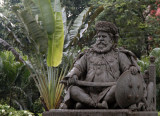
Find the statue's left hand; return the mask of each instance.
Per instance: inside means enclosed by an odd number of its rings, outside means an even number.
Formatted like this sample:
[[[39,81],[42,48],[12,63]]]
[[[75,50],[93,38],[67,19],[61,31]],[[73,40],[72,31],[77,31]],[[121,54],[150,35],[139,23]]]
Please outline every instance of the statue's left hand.
[[[78,76],[76,75],[72,75],[74,76],[69,78],[67,83],[68,85],[72,85],[76,84],[76,80],[78,80]]]
[[[131,71],[131,74],[136,75],[138,73],[138,69],[134,66],[131,66],[129,70]]]

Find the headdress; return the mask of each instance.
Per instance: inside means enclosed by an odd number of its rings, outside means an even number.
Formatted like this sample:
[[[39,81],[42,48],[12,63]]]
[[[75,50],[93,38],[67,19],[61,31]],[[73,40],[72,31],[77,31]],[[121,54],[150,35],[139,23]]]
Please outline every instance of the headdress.
[[[105,21],[98,21],[95,26],[97,32],[98,31],[104,31],[110,33],[112,33],[114,35],[118,34],[118,29],[113,23]]]

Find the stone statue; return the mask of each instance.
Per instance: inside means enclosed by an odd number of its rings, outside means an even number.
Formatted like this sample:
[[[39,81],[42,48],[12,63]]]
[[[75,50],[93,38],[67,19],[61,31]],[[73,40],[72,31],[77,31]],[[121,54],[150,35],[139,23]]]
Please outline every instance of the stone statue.
[[[63,81],[66,85],[66,94],[64,98],[64,102],[60,106],[61,109],[77,109],[84,108],[89,109],[93,108],[98,109],[107,109],[128,108],[134,109],[138,108],[141,109],[146,105],[144,105],[146,100],[144,96],[145,87],[145,83],[142,75],[141,75],[139,66],[137,64],[135,55],[131,52],[125,49],[121,48],[115,48],[118,40],[118,31],[117,27],[113,24],[109,22],[103,21],[97,22],[95,27],[97,32],[96,37],[96,43],[91,46],[91,48],[82,53],[80,53],[76,60],[72,69],[65,77]],[[125,100],[128,100],[127,103],[126,105]]]

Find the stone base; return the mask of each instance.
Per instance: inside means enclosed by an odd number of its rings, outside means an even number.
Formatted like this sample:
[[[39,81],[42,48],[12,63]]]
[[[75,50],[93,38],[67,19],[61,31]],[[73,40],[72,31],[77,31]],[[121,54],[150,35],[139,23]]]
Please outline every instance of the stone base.
[[[153,111],[133,112],[132,111],[123,109],[119,110],[101,110],[97,109],[85,110],[87,109],[81,110],[83,109],[77,110],[72,110],[66,109],[68,110],[58,109],[53,109],[51,110],[43,113],[43,116],[158,116],[158,112]]]

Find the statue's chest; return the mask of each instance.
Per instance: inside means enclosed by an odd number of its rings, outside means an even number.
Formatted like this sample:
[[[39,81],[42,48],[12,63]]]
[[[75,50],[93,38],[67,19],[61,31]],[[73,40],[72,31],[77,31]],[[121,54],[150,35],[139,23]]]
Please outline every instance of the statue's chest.
[[[100,69],[105,70],[109,68],[117,67],[119,65],[118,60],[118,56],[115,54],[93,54],[89,56],[88,61],[88,65],[89,67],[87,68]]]

